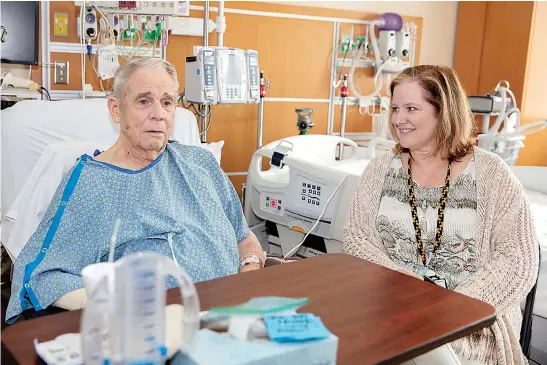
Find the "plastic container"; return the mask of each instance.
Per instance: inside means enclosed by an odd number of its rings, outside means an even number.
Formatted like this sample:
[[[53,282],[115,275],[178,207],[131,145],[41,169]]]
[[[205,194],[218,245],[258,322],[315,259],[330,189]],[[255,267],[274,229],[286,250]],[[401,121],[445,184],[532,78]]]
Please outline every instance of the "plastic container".
[[[200,325],[200,307],[197,292],[193,283],[186,273],[168,257],[150,252],[132,254],[115,263],[114,289],[109,288],[108,284],[110,280],[107,269],[104,276],[99,280],[95,277],[93,291],[88,294],[89,299],[82,316],[82,347],[85,364],[103,364],[106,359],[112,364],[164,364],[166,356],[164,318],[166,299],[166,280],[170,275],[178,281],[184,308],[181,325],[183,342],[179,350],[189,354],[194,348],[196,335]]]

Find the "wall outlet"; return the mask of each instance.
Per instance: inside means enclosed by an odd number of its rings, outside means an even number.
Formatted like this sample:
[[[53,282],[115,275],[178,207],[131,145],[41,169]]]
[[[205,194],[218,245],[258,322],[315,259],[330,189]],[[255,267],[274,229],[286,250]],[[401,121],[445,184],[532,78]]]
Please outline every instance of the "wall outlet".
[[[60,61],[62,62],[55,62],[54,75],[54,83],[57,84],[68,84],[69,82],[69,62],[65,61]]]

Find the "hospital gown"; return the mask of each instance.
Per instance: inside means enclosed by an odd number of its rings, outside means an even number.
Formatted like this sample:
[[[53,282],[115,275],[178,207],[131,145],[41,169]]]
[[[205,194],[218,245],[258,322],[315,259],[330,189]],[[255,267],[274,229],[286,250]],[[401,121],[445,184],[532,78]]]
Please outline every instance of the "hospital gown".
[[[6,316],[7,323],[13,323],[23,310],[33,308],[37,310],[45,309],[66,293],[83,287],[81,271],[87,265],[108,260],[109,243],[117,217],[121,220],[115,252],[115,260],[136,252],[151,251],[173,258],[173,252],[177,261],[195,283],[237,273],[239,269],[238,243],[244,240],[250,232],[246,222],[235,190],[211,153],[200,147],[182,145],[176,142],[169,142],[164,151],[152,164],[138,171],[127,170],[99,161],[84,154],[61,182],[41,223],[16,260],[10,300]],[[173,251],[168,243],[168,233],[172,233]],[[175,280],[168,280],[168,287],[176,286]]]

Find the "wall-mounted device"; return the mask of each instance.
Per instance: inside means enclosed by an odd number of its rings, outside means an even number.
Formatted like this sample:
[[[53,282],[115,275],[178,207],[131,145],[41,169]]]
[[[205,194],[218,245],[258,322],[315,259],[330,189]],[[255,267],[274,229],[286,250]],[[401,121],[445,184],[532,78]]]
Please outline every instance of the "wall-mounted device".
[[[393,30],[382,30],[378,33],[380,34],[379,44],[380,58],[385,59],[396,56],[397,40],[396,34],[397,32]]]
[[[501,97],[493,95],[478,95],[476,96],[469,96],[468,100],[472,113],[477,114],[499,114],[502,110],[504,105],[503,100]],[[512,100],[508,99],[509,103]]]
[[[40,39],[38,35],[39,25],[39,14],[40,2],[36,1],[4,1],[1,3],[0,22],[0,57],[2,63],[38,65],[38,50],[40,43]]]
[[[258,66],[258,52],[255,50],[247,50],[248,80],[249,89],[249,93],[248,95],[250,103],[255,103],[259,101],[260,95],[260,74]]]
[[[410,52],[411,41],[410,32],[401,30],[403,31],[400,31],[396,32],[396,56],[399,57],[405,57],[409,56]]]
[[[125,14],[156,15],[179,16],[189,16],[189,11],[190,1],[144,1],[85,1],[85,6],[97,6],[102,12],[106,14],[110,13]],[[84,2],[80,1],[74,1],[74,4],[79,7],[84,6]]]
[[[216,61],[214,48],[208,47],[204,47],[199,50],[196,56],[187,57],[185,68],[185,98],[189,101],[201,104],[208,104],[212,105],[217,103],[216,72]]]
[[[257,51],[222,47],[200,47],[195,50],[195,56],[186,57],[185,80],[185,99],[196,104],[234,104],[259,103],[259,81],[258,55]]]
[[[87,40],[95,40],[97,37],[97,17],[96,10],[92,7],[86,7],[84,13],[84,38]]]
[[[120,34],[120,30],[119,15],[117,14],[108,14],[107,17],[108,22],[112,28],[114,34],[114,38],[118,41]]]

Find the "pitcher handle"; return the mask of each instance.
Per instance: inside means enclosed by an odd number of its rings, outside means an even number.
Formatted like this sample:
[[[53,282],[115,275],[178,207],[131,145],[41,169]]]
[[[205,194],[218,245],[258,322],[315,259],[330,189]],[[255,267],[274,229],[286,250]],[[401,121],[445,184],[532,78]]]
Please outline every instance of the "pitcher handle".
[[[186,272],[173,261],[171,260],[165,260],[163,268],[165,275],[173,276],[179,284],[179,288],[183,302],[182,329],[183,331],[182,336],[183,342],[180,348],[180,350],[188,354],[194,349],[197,337],[197,333],[200,328],[200,306],[198,294],[193,282]]]

